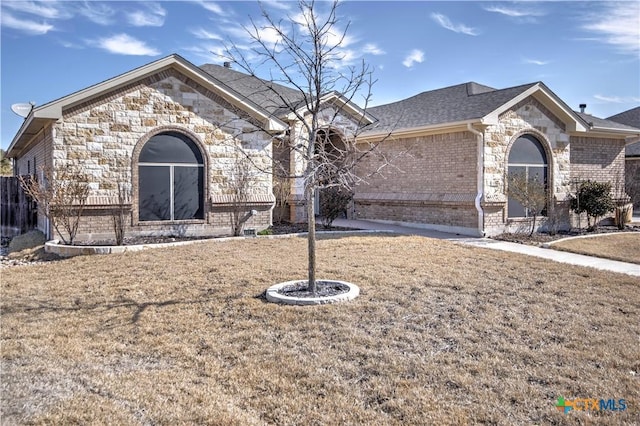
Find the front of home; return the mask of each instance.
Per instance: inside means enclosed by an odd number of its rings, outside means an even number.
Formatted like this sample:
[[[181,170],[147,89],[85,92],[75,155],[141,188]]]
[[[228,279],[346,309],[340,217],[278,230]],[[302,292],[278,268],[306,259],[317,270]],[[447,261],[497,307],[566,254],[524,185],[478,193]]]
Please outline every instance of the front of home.
[[[224,66],[208,65],[197,67],[175,54],[33,109],[10,145],[7,155],[14,159],[15,173],[38,175],[44,167],[78,166],[87,174],[91,191],[80,225],[79,238],[100,239],[112,236],[111,212],[118,203],[118,187],[126,187],[127,231],[128,235],[229,235],[233,210],[238,208],[235,189],[240,164],[250,163],[248,195],[243,199],[241,214],[250,216],[245,226],[259,230],[271,225],[274,203],[274,158],[290,176],[299,176],[305,161],[293,147],[305,142],[305,133],[298,116],[283,108],[282,100],[296,100],[299,92],[279,85],[274,92],[259,88],[265,83]],[[527,211],[508,197],[507,175],[517,172],[546,182],[554,221],[565,227],[572,225],[566,200],[578,181],[588,179],[613,182],[624,170],[624,144],[640,134],[640,130],[573,111],[541,82],[500,90],[470,82],[422,94],[364,112],[338,94],[327,94],[319,125],[331,140],[378,146],[355,170],[362,180],[356,187],[349,217],[406,224],[471,235],[492,235],[520,228],[527,220]],[[289,221],[306,221],[302,178],[287,180],[286,200],[280,200]],[[39,214],[39,228],[53,236],[44,217]],[[548,227],[551,213],[541,224]]]
[[[507,176],[513,173],[523,173],[530,179],[543,180],[548,190],[549,205],[541,227],[570,228],[573,219],[568,212],[568,198],[578,182],[588,179],[612,183],[621,178],[624,183],[624,146],[639,130],[573,111],[541,82],[500,90],[473,83],[468,83],[428,92],[391,104],[372,108],[369,112],[380,119],[379,125],[364,133],[363,139],[374,140],[392,133],[380,148],[387,157],[401,157],[397,171],[391,176],[377,176],[357,189],[354,208],[356,216],[365,219],[408,223],[415,226],[470,235],[493,235],[518,230],[528,225],[528,212],[515,200],[509,197]],[[372,156],[370,163],[362,165],[362,173],[376,167],[376,159]],[[624,198],[618,187],[617,197]]]

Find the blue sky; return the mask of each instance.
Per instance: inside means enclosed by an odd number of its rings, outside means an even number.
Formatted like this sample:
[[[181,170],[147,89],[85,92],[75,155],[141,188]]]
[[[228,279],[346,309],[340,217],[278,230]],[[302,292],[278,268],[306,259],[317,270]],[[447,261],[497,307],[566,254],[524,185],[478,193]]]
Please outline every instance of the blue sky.
[[[395,101],[429,90],[472,81],[498,88],[504,88],[541,80],[575,110],[581,102],[588,104],[587,112],[600,117],[606,117],[640,105],[640,2],[553,2],[433,1],[395,2],[347,1],[340,6],[338,28],[343,29],[350,22],[342,52],[345,64],[364,59],[374,70],[373,105]],[[6,149],[23,121],[9,109],[12,104],[32,101],[40,105],[176,52],[197,65],[223,62],[214,52],[220,52],[226,39],[241,46],[246,45],[246,35],[241,28],[252,18],[261,23],[260,8],[256,2],[230,1],[152,1],[139,2],[117,1],[1,1],[1,146]],[[296,2],[266,1],[262,4],[273,17],[296,16]]]

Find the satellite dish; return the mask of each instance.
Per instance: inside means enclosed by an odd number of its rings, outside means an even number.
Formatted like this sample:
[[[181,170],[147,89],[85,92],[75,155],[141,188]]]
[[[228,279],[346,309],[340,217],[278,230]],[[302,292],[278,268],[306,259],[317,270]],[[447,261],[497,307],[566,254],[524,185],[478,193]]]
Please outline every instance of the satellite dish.
[[[14,104],[11,106],[11,110],[16,114],[24,118],[26,118],[31,111],[35,105],[34,101],[29,103],[20,103]]]

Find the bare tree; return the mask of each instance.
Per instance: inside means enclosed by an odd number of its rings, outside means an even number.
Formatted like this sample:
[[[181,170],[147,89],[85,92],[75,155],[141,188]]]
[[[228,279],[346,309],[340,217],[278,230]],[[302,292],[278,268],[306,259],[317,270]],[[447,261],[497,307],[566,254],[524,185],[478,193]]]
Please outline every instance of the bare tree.
[[[626,192],[626,185],[628,181],[625,177],[624,170],[618,170],[614,179],[612,188],[615,205],[615,223],[618,228],[622,230],[631,219],[633,207],[632,200],[633,200],[632,196],[629,192],[633,193],[633,187],[630,185],[630,191]]]
[[[290,127],[286,135],[287,145],[296,159],[294,167],[281,167],[288,175],[279,177],[294,180],[303,188],[308,226],[308,290],[317,293],[316,276],[315,194],[320,189],[334,187],[350,189],[367,177],[356,175],[355,166],[382,142],[356,144],[357,136],[369,121],[366,111],[371,95],[372,79],[370,67],[363,62],[356,66],[345,66],[343,47],[349,24],[343,29],[339,29],[338,1],[331,2],[326,10],[320,11],[327,3],[302,0],[298,4],[299,14],[284,20],[276,20],[263,7],[261,25],[253,19],[250,26],[245,28],[252,41],[251,49],[232,43],[227,49],[228,59],[261,83],[255,94],[277,107],[278,117],[286,117]],[[350,108],[352,125],[346,125],[343,116],[345,108],[357,104],[364,105],[359,109]],[[269,68],[270,78],[266,80],[258,77],[258,72]],[[293,89],[285,92],[279,89],[283,86]]]
[[[68,165],[56,168],[44,167],[43,172],[44,181],[40,182],[27,176],[19,176],[20,181],[26,193],[35,200],[43,213],[50,221],[56,232],[65,244],[74,244],[79,224],[90,190],[88,176],[76,167]]]
[[[232,200],[231,222],[233,235],[238,236],[242,235],[245,223],[251,216],[251,212],[247,212],[247,207],[249,200],[249,195],[252,174],[251,171],[251,162],[248,157],[239,157],[236,160],[230,177],[231,181]]]
[[[120,179],[116,184],[117,197],[115,206],[111,211],[112,222],[115,238],[116,245],[123,245],[127,227],[128,212],[130,211],[130,185]]]
[[[513,173],[508,176],[508,195],[521,204],[527,213],[527,217],[531,218],[531,228],[529,236],[532,236],[535,230],[537,216],[541,214],[547,205],[547,189],[545,183],[541,180],[528,178],[526,174],[522,173]]]

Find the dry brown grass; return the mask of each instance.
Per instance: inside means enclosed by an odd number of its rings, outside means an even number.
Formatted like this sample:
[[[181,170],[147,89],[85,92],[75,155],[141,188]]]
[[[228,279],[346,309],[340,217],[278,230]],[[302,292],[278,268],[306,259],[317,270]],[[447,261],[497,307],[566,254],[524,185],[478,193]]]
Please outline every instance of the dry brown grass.
[[[604,234],[599,236],[584,238],[576,238],[558,242],[550,246],[554,249],[564,251],[593,256],[626,262],[640,264],[640,232],[632,233],[614,234]]]
[[[636,424],[640,419],[640,293],[638,278],[418,237],[362,236],[319,241],[320,277],[347,280],[361,285],[362,296],[347,304],[312,307],[291,307],[266,304],[261,294],[271,284],[304,276],[305,260],[305,239],[278,240],[254,239],[224,243],[210,242],[195,245],[110,256],[79,257],[55,263],[2,269],[2,424],[223,424],[227,425],[294,424],[581,424]],[[625,412],[558,412],[553,406],[558,397],[625,398],[629,407]]]

